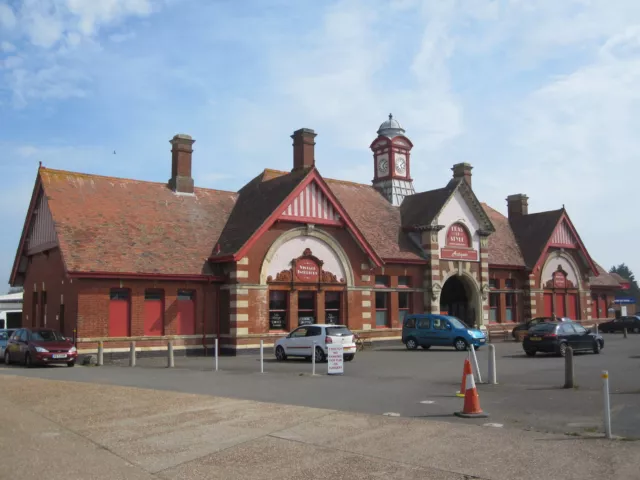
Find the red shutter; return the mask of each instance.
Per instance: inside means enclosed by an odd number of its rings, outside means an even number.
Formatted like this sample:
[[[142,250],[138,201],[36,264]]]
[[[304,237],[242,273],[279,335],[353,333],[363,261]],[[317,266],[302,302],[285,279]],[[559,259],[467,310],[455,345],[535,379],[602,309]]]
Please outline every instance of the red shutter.
[[[130,310],[129,292],[124,290],[112,290],[110,294],[109,317],[109,337],[127,337],[130,335],[129,330],[130,320],[129,316]]]
[[[573,293],[567,294],[567,316],[572,319],[575,320],[579,319],[578,315],[577,302],[577,295]]]
[[[144,336],[161,336],[163,333],[163,309],[164,311],[163,293],[159,291],[150,291],[145,292],[144,315]]]
[[[177,305],[177,311],[176,334],[179,335],[191,335],[195,334],[195,304],[194,297],[195,295],[193,291],[184,291],[182,290],[178,292]]]
[[[545,293],[544,296],[544,316],[549,317],[551,317],[553,310],[552,304],[553,298],[553,294],[549,293]]]
[[[556,294],[555,299],[555,313],[557,317],[566,317],[565,302],[565,294]]]

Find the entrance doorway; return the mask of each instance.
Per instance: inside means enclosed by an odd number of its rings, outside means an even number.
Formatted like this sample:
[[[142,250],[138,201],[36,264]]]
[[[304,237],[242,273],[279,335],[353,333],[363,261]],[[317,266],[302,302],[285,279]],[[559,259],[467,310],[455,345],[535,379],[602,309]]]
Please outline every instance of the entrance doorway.
[[[474,300],[475,296],[467,280],[458,275],[454,275],[447,280],[442,289],[440,299],[440,313],[448,315],[455,316],[471,327],[475,326],[476,322],[476,306]]]

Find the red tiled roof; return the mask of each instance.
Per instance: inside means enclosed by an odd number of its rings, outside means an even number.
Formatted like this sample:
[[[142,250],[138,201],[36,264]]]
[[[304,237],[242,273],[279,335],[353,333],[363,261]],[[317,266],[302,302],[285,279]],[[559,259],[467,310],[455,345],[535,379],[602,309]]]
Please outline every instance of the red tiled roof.
[[[406,197],[400,207],[402,219],[402,225],[405,227],[417,227],[430,225],[433,220],[441,210],[456,188],[457,184],[455,181],[451,181],[447,186],[443,188],[414,194]]]
[[[523,256],[507,217],[483,202],[482,206],[489,217],[495,228],[495,232],[489,236],[489,241],[488,248],[490,265],[498,265],[524,267],[525,264]]]
[[[564,209],[560,209],[519,216],[509,220],[510,225],[524,258],[526,264],[528,268],[533,268],[539,259],[553,232],[564,212]]]
[[[598,270],[598,276],[594,276],[590,277],[590,285],[593,287],[620,287],[620,284],[613,275],[609,273],[600,265],[596,263],[596,266]]]
[[[199,275],[205,273],[212,247],[226,224],[237,196],[235,192],[196,188],[194,196],[174,194],[165,184],[84,174],[41,168],[39,172],[44,190],[55,223],[61,250],[69,272],[97,272]]]

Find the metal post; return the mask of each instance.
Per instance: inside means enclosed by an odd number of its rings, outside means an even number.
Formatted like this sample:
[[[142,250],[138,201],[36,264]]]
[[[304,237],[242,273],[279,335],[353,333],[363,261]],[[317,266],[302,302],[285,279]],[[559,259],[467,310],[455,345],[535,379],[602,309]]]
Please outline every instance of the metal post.
[[[314,340],[313,344],[312,355],[312,375],[315,375],[315,363],[316,365],[315,357],[316,357],[315,353],[316,349],[316,343]]]
[[[215,371],[218,371],[218,354],[219,350],[218,345],[218,338],[216,338],[215,341],[215,353],[214,351],[215,359]]]
[[[168,341],[168,368],[173,368],[174,366],[174,354],[173,345],[172,341]]]
[[[103,366],[104,362],[104,345],[103,341],[99,341],[98,346],[97,365],[99,366]]]
[[[564,388],[574,388],[574,382],[575,374],[574,369],[573,354],[573,350],[570,346],[566,348],[565,363],[565,381]]]
[[[135,367],[136,363],[136,345],[134,340],[130,344],[130,349],[129,366],[131,367]]]
[[[474,365],[478,380],[478,383],[482,383],[481,373],[480,371],[476,353],[475,348],[472,343],[470,346],[471,351],[471,355],[473,359]]]
[[[264,345],[263,340],[260,340],[260,367],[261,373],[264,373],[264,351],[263,349]]]
[[[604,405],[604,417],[605,437],[608,439],[612,439],[611,426],[610,401],[609,394],[609,375],[607,370],[602,372],[603,385]]]
[[[627,334],[628,334],[627,328],[624,328],[623,331],[624,338],[627,338]]]
[[[495,345],[489,344],[489,350],[488,363],[489,361],[488,369],[489,383],[493,385],[497,384],[496,360],[495,353]]]
[[[595,326],[595,334],[598,334],[599,332],[598,327],[598,323],[596,323]]]

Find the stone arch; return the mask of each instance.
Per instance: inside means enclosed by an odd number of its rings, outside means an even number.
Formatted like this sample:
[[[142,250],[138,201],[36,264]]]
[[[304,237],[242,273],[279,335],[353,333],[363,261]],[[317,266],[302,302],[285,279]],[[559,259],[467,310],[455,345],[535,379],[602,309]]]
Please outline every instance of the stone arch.
[[[473,325],[469,326],[478,328],[484,324],[484,315],[483,306],[485,302],[481,288],[476,279],[471,272],[462,269],[461,271],[455,270],[450,272],[446,272],[441,279],[439,293],[438,297],[436,301],[439,307],[448,281],[456,276],[464,286],[467,303],[473,310]],[[468,318],[461,320],[469,320]]]
[[[583,280],[581,271],[572,255],[565,251],[557,250],[548,255],[539,273],[539,284],[543,288],[547,281],[551,279],[551,275],[548,274],[550,266],[552,270],[556,270],[558,260],[562,263],[562,260],[566,261],[569,265],[572,271],[572,275],[570,278],[572,281],[575,277],[576,282],[575,287],[581,290],[583,287]],[[545,273],[546,271],[549,278],[545,278]],[[556,265],[553,265],[555,261]]]
[[[260,285],[267,285],[268,268],[275,254],[281,246],[290,240],[302,236],[313,237],[326,243],[334,252],[337,256],[344,270],[346,286],[354,286],[354,276],[348,256],[340,244],[329,234],[322,230],[306,227],[297,227],[285,232],[276,239],[267,251],[262,263],[260,273]]]

